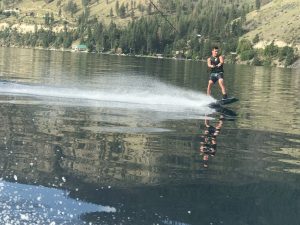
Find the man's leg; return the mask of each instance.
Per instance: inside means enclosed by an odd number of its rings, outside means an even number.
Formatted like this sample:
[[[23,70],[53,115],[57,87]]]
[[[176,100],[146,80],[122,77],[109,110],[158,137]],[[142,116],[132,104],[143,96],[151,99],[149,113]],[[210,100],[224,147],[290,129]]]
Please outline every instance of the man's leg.
[[[221,77],[218,81],[220,87],[223,95],[223,98],[227,98],[226,89],[225,88],[224,81]]]
[[[211,88],[213,84],[214,84],[212,80],[209,80],[207,90],[207,95],[210,96],[211,94]]]

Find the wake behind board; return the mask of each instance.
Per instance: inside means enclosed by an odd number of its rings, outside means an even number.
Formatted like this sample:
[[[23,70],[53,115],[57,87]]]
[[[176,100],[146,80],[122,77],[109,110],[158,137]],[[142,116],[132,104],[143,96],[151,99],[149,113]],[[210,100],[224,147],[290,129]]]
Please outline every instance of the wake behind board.
[[[230,104],[238,101],[238,99],[234,97],[229,97],[229,98],[217,100],[218,101],[209,104],[209,106],[213,108],[216,107],[221,107],[219,106]]]

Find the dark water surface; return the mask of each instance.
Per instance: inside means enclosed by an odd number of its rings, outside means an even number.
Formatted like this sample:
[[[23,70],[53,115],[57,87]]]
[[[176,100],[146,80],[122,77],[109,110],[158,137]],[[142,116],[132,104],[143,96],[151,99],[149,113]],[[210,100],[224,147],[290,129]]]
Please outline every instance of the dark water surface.
[[[145,224],[180,225],[216,224],[241,225],[264,224],[269,225],[300,224],[300,104],[299,100],[300,74],[298,70],[230,65],[225,66],[226,85],[229,93],[241,100],[225,108],[212,109],[206,106],[214,100],[206,96],[207,75],[206,64],[199,62],[157,59],[19,49],[0,48],[0,152],[0,218],[1,224],[108,224],[141,225]],[[219,88],[214,86],[213,97],[219,98]]]

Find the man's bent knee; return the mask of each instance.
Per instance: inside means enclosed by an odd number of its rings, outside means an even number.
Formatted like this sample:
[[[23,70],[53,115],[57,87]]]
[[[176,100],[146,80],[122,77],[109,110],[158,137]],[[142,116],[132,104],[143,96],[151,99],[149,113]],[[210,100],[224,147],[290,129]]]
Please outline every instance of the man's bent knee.
[[[221,78],[217,81],[220,83],[224,84],[224,82],[223,78]]]
[[[211,80],[210,79],[208,84],[210,85],[213,85],[215,83]]]

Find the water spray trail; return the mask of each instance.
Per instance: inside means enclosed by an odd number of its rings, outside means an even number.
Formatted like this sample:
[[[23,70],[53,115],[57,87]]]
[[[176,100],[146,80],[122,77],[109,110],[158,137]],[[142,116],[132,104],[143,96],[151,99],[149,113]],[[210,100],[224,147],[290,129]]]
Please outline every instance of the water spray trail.
[[[214,99],[201,93],[176,87],[155,81],[144,83],[134,83],[129,85],[128,82],[120,85],[116,84],[113,85],[104,83],[102,86],[96,88],[60,87],[54,86],[36,85],[8,82],[0,82],[0,95],[7,95],[30,96],[44,98],[55,98],[66,103],[69,101],[77,102],[88,101],[92,101],[97,102],[97,106],[129,108],[135,108],[158,111],[171,112],[180,112],[191,111],[198,112],[201,114],[208,110],[208,104],[214,101]]]

